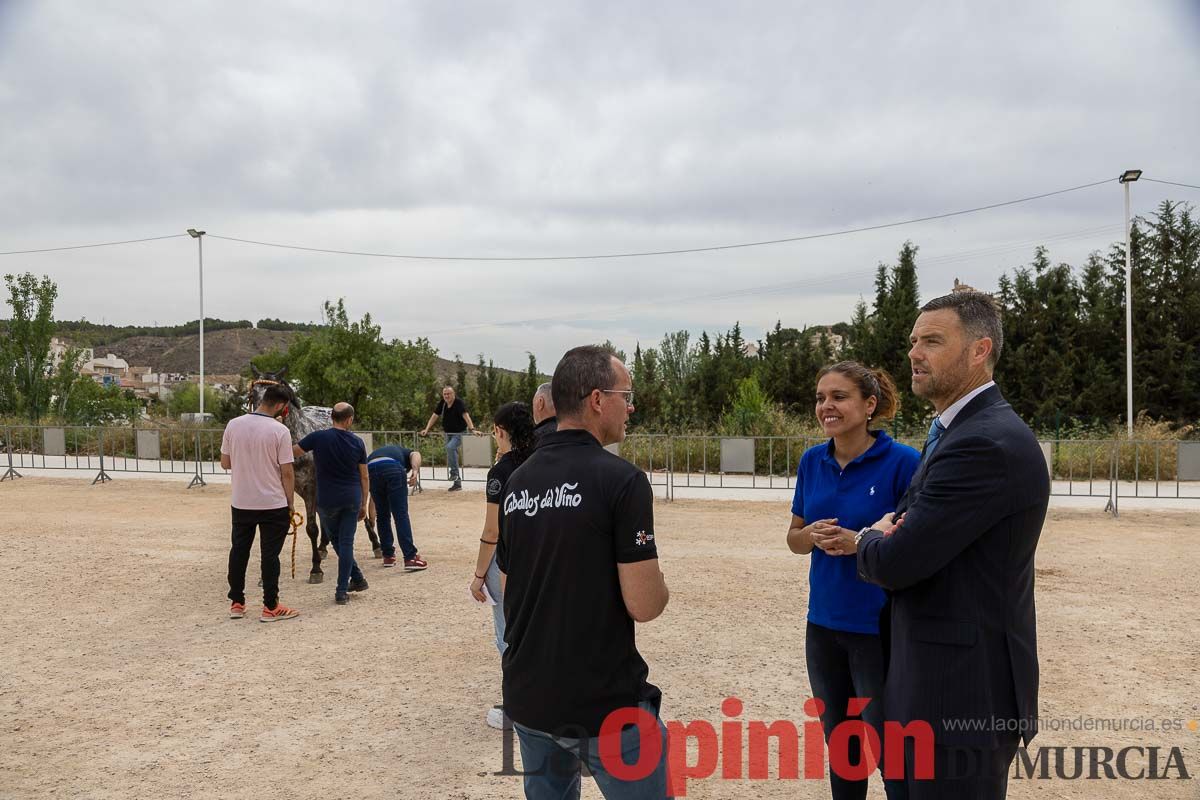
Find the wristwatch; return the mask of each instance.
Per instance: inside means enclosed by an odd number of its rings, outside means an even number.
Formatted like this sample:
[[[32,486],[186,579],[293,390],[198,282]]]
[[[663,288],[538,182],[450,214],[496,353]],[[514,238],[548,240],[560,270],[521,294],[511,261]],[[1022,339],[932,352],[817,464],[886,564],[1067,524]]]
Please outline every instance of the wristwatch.
[[[875,530],[870,527],[864,527],[855,535],[854,542],[857,549],[862,539],[866,534]]]

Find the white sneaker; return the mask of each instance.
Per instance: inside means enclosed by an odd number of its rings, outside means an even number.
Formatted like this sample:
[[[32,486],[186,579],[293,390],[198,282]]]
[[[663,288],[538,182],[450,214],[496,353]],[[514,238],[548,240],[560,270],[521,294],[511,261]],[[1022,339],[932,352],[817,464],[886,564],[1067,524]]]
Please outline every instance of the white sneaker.
[[[508,730],[512,729],[512,721],[504,713],[502,707],[497,706],[488,710],[486,717],[486,724],[490,727],[497,730]]]

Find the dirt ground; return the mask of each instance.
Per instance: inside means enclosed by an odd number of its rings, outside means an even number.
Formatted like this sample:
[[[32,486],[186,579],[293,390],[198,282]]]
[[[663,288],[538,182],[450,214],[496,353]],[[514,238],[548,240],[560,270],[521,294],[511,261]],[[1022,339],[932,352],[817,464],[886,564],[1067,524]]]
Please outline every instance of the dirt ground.
[[[307,539],[300,540],[297,581],[289,579],[286,546],[281,598],[304,613],[298,621],[260,625],[252,587],[247,620],[227,619],[228,487],[118,480],[95,488],[79,480],[28,477],[0,485],[0,526],[7,554],[0,562],[0,596],[6,616],[0,651],[0,798],[394,798],[508,798],[521,796],[520,778],[493,775],[503,768],[502,734],[484,726],[484,712],[500,698],[498,656],[491,642],[490,614],[466,597],[484,508],[482,493],[428,491],[412,500],[416,542],[432,566],[423,574],[381,569],[361,529],[357,545],[371,588],[345,608],[334,605],[332,555],[324,585],[305,584]],[[1200,652],[1200,534],[1190,513],[1125,511],[1117,522],[1097,511],[1054,511],[1046,527],[1038,556],[1038,605],[1044,718],[1181,719],[1182,729],[1167,732],[1046,730],[1034,745],[1161,746],[1160,772],[1170,747],[1179,747],[1189,774],[1200,772],[1200,714],[1197,657]],[[664,719],[722,721],[721,700],[735,695],[746,703],[742,720],[807,720],[801,704],[810,695],[803,658],[807,558],[790,555],[783,543],[788,506],[761,502],[657,501],[658,545],[673,598],[662,618],[638,628],[639,645],[664,696]],[[1010,797],[1198,797],[1193,780],[1021,780],[1010,782]],[[693,780],[689,798],[828,798],[824,780],[777,780]],[[583,796],[601,796],[588,780]],[[247,585],[256,583],[256,554]],[[871,798],[884,797],[873,781]]]

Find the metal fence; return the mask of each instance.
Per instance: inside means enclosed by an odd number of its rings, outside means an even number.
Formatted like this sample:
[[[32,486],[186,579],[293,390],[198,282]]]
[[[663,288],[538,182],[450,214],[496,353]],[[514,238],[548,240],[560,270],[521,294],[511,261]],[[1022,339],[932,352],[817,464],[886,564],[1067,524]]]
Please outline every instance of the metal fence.
[[[101,427],[10,425],[2,427],[1,480],[19,476],[21,470],[95,470],[95,482],[106,482],[115,473],[153,473],[189,476],[192,484],[204,483],[204,476],[224,473],[219,462],[222,430],[214,428],[165,428],[141,426],[105,426]],[[634,433],[610,449],[643,470],[658,495],[673,500],[679,490],[686,496],[730,496],[745,490],[794,491],[798,461],[807,448],[824,444],[824,438],[776,436],[752,437]],[[1200,499],[1200,442],[1169,440],[1067,439],[1040,442],[1055,496],[1104,498],[1115,512],[1122,498]],[[420,436],[416,431],[357,431],[369,449],[394,443],[422,452],[421,480],[449,480],[445,433]],[[461,448],[461,480],[482,483],[496,455],[491,437],[463,434]],[[924,440],[902,439],[904,443],[919,448]]]

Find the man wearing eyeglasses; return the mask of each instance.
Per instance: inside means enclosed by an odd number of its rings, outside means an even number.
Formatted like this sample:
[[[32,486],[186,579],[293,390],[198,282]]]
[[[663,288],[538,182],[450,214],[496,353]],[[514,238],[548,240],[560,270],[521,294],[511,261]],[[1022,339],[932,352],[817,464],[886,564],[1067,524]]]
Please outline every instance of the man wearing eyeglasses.
[[[507,649],[503,657],[503,705],[520,737],[526,798],[579,796],[581,764],[585,761],[606,798],[666,797],[666,735],[658,716],[662,692],[647,680],[649,669],[635,646],[635,622],[650,622],[662,613],[670,596],[657,560],[651,487],[643,471],[602,448],[625,439],[625,426],[634,409],[631,376],[624,364],[602,347],[586,346],[568,351],[556,368],[551,387],[559,429],[543,437],[533,454],[512,475],[504,488],[497,562],[503,574]],[[648,776],[631,781],[609,772],[599,754],[602,731],[619,751],[625,764],[636,764],[647,736],[657,736],[662,756]],[[621,719],[640,724],[622,730]]]

